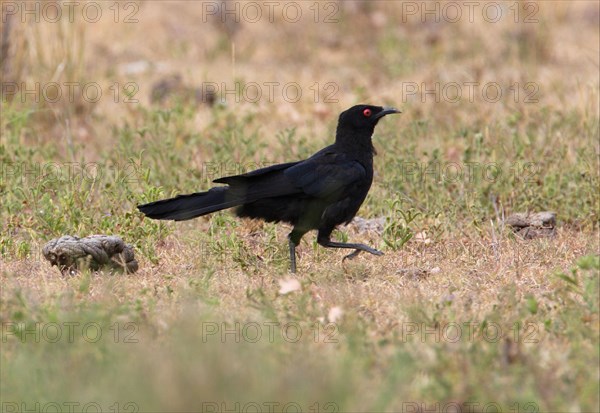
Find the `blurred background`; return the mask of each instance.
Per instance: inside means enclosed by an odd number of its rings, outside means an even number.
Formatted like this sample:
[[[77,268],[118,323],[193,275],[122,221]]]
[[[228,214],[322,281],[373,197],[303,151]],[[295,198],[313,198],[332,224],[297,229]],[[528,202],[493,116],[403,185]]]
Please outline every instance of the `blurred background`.
[[[208,125],[212,103],[223,103],[229,110],[257,115],[272,135],[279,129],[291,127],[323,134],[322,125],[334,122],[339,112],[352,104],[363,102],[392,104],[405,109],[404,122],[426,118],[444,125],[481,124],[513,112],[526,117],[546,106],[566,111],[575,109],[597,113],[599,8],[595,1],[560,2],[505,1],[492,3],[369,1],[238,2],[229,0],[210,2],[193,1],[85,2],[76,5],[48,2],[2,2],[2,59],[3,97],[13,104],[31,109],[37,118],[29,139],[52,139],[62,151],[69,142],[86,144],[91,158],[110,135],[110,128],[124,119],[135,121],[140,115],[140,107],[174,105],[176,96],[197,105],[195,120],[198,128]]]

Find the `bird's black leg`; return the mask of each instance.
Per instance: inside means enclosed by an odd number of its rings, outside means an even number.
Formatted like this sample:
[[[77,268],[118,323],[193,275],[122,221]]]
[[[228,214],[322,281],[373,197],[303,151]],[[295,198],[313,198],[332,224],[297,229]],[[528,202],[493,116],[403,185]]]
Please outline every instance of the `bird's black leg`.
[[[295,250],[296,246],[290,237],[289,242],[290,263],[290,272],[292,273],[296,273],[296,257]]]
[[[295,274],[296,270],[296,255],[295,251],[296,247],[300,243],[301,239],[306,232],[307,231],[299,230],[295,227],[288,236],[289,241],[290,263],[290,272]]]
[[[355,249],[355,251],[348,255],[343,258],[345,259],[351,259],[355,257],[362,251],[372,253],[370,254],[380,256],[384,253],[376,249],[370,247],[364,244],[356,243],[349,243],[335,242],[328,239],[319,238],[318,241],[319,244],[325,247],[332,248],[340,248]]]

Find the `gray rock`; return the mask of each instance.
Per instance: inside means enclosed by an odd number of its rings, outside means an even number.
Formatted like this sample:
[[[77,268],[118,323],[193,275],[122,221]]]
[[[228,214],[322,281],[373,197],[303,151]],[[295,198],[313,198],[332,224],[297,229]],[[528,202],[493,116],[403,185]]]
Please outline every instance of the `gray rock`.
[[[44,256],[53,266],[56,265],[63,274],[73,274],[84,268],[89,268],[93,270],[98,270],[104,267],[115,269],[129,273],[133,273],[137,271],[138,267],[138,263],[135,258],[133,247],[129,244],[125,244],[121,238],[116,236],[98,235],[94,235],[83,238],[68,235],[50,241],[44,246],[42,251]]]
[[[556,213],[547,211],[534,213],[516,213],[511,215],[506,219],[505,223],[512,228],[514,232],[526,239],[542,238],[547,237],[551,237],[555,235],[556,217]]]

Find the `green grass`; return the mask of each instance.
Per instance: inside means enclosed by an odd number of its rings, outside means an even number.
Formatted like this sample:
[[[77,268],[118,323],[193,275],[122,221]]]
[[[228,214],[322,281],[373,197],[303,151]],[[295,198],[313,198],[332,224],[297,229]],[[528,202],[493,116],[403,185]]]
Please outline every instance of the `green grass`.
[[[141,31],[99,23],[89,32],[92,54],[82,47],[63,57],[60,47],[36,62],[44,27],[35,26],[33,36],[23,36],[16,76],[45,82],[58,72],[61,81],[84,79],[108,83],[139,82],[140,105],[62,101],[57,105],[2,101],[0,124],[0,310],[1,336],[0,402],[3,410],[68,411],[94,402],[104,411],[307,411],[311,412],[448,411],[493,411],[536,412],[599,411],[599,242],[598,77],[595,56],[598,25],[589,23],[597,9],[584,2],[540,4],[540,27],[520,24],[396,24],[402,17],[395,2],[357,4],[359,11],[343,8],[339,26],[285,25],[274,43],[272,26],[243,25],[236,40],[236,70],[230,79],[222,74],[232,66],[232,40],[208,24],[195,26],[200,32],[173,31],[170,17],[198,18],[190,2],[173,15],[156,10],[153,1],[140,5]],[[271,164],[305,158],[333,141],[338,112],[359,101],[398,105],[404,114],[382,120],[373,135],[376,149],[374,184],[358,215],[364,218],[385,218],[383,230],[361,232],[352,224],[334,232],[336,239],[369,243],[386,254],[382,257],[364,255],[342,263],[342,252],[320,248],[310,232],[298,248],[299,290],[282,295],[280,289],[288,280],[287,226],[237,219],[228,210],[187,222],[159,222],[144,218],[134,207],[141,203],[210,188],[214,179]],[[120,70],[136,59],[173,63],[190,83],[222,79],[242,82],[298,81],[312,99],[311,85],[336,81],[338,104],[276,101],[195,107],[184,101],[161,107],[147,104],[144,94],[162,73],[160,67],[127,79]],[[87,272],[65,278],[42,258],[41,249],[52,237],[114,233],[133,245],[141,268],[135,275]],[[468,82],[537,83],[539,103],[527,104],[507,92],[499,102],[433,102],[402,96],[402,82]],[[557,212],[556,237],[523,241],[502,223],[510,213],[547,210]],[[152,45],[152,50],[123,48],[126,42]],[[56,70],[65,61],[65,75]]]
[[[17,166],[40,175],[6,174],[2,183],[3,233],[1,240],[3,262],[36,258],[37,249],[47,240],[65,234],[116,234],[133,243],[144,264],[159,269],[143,286],[130,286],[126,277],[89,274],[67,279],[50,272],[35,292],[10,281],[20,270],[4,270],[2,296],[2,400],[46,403],[95,402],[107,408],[115,403],[144,411],[186,410],[254,403],[297,403],[305,410],[317,407],[334,411],[401,411],[419,403],[476,403],[482,409],[495,403],[502,408],[538,409],[542,411],[593,410],[597,407],[597,377],[591,368],[598,363],[598,255],[585,256],[564,273],[543,270],[549,286],[526,294],[510,278],[479,311],[464,289],[468,279],[453,282],[437,300],[415,297],[384,281],[388,277],[360,264],[341,274],[339,263],[324,273],[312,269],[303,276],[303,292],[279,297],[275,279],[265,274],[285,274],[288,265],[284,234],[274,225],[262,225],[258,244],[251,244],[243,223],[224,212],[203,221],[206,231],[195,231],[190,223],[177,242],[190,246],[172,259],[158,252],[161,241],[172,242],[177,226],[144,219],[134,211],[135,204],[203,187],[214,178],[202,173],[171,173],[189,170],[197,150],[206,159],[227,160],[225,146],[241,164],[253,161],[266,144],[257,137],[255,120],[218,112],[214,122],[227,121],[223,128],[208,127],[221,148],[204,141],[189,126],[189,114],[181,111],[149,111],[143,111],[143,131],[127,125],[114,129],[113,142],[122,150],[100,153],[95,180],[82,171],[68,176],[58,160],[60,174],[43,173],[48,159],[61,159],[52,146],[26,147],[17,144],[26,129],[26,113],[10,112],[4,124],[7,140],[1,149],[3,165]],[[492,199],[508,210],[557,210],[562,227],[596,232],[598,220],[595,159],[586,148],[597,128],[548,112],[552,127],[541,133],[542,125],[526,125],[524,135],[514,132],[511,139],[491,139],[509,134],[509,124],[491,125],[486,133],[460,129],[440,139],[440,147],[432,151],[418,151],[419,135],[441,136],[445,133],[420,124],[407,125],[403,146],[394,144],[390,125],[382,124],[376,139],[382,153],[377,159],[378,177],[361,215],[389,217],[380,245],[389,253],[406,251],[406,245],[417,231],[425,231],[436,245],[445,245],[462,232],[476,239],[486,236],[490,219],[496,220]],[[346,297],[344,319],[328,325],[327,314],[312,288],[348,288],[380,277],[392,294],[405,296],[386,321],[369,315],[373,297],[356,307]],[[444,143],[455,141],[462,149],[461,162],[498,165],[502,173],[489,179],[477,174],[450,179],[442,177]],[[237,272],[264,280],[248,286],[237,311],[229,309],[220,292],[229,287],[228,273]],[[542,152],[553,141],[553,152],[535,163],[535,171],[524,177],[522,173],[534,153]],[[290,323],[303,334],[298,342],[286,340],[281,327]],[[285,159],[284,146],[276,143],[267,148],[273,159]],[[575,134],[581,139],[564,143],[556,138],[572,130],[575,124],[581,127]],[[93,322],[89,335],[100,329],[102,338],[90,340],[80,329]],[[447,250],[438,260],[461,260],[461,252]],[[243,336],[259,325],[261,337],[255,342]],[[407,166],[429,168],[428,172],[405,173]],[[69,322],[76,322],[73,341],[67,337]],[[57,279],[61,289],[45,286],[49,278]],[[317,266],[323,259],[318,248],[313,248]],[[51,343],[56,325],[63,337]],[[109,174],[110,165],[121,165],[119,170]],[[552,246],[540,247],[548,255]],[[207,327],[218,332],[207,336]]]

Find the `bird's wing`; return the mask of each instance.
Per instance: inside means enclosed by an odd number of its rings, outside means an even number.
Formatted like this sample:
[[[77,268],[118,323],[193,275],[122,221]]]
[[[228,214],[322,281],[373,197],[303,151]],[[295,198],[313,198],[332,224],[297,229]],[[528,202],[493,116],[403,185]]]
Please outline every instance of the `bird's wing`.
[[[302,193],[302,189],[296,186],[284,173],[287,168],[293,167],[301,162],[291,162],[289,163],[273,165],[268,167],[249,172],[245,174],[220,178],[213,182],[228,184],[228,194],[230,198],[241,199],[245,202],[251,202],[265,198],[284,196]]]
[[[349,159],[343,154],[329,152],[317,157],[314,157],[286,169],[283,173],[294,185],[302,189],[304,193],[317,198],[326,198],[335,197],[347,188],[352,186],[366,177],[367,173],[363,165],[355,160]]]
[[[318,198],[335,198],[347,188],[353,186],[367,175],[366,169],[358,162],[352,159],[348,159],[345,155],[326,148],[306,160],[274,165],[256,170],[245,174],[220,178],[213,182],[222,183],[230,185],[230,195],[243,198],[248,202],[263,198],[283,196],[298,194],[304,194]]]
[[[254,178],[274,172],[280,171],[293,166],[303,161],[300,161],[286,163],[273,165],[268,167],[262,168],[243,174],[233,176],[223,177],[215,180],[212,182],[217,183],[231,184],[240,183],[246,183],[249,178]]]

